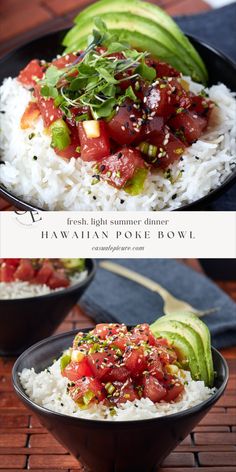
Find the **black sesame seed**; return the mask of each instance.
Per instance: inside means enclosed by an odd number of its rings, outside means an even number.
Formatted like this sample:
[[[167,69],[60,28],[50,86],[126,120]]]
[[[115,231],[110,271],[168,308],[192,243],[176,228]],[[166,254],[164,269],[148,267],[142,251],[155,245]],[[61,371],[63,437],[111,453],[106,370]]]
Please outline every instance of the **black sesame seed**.
[[[105,169],[105,165],[101,165],[100,167],[100,171],[103,172]]]
[[[177,194],[175,194],[172,196],[172,200],[175,200],[177,198]]]
[[[117,155],[117,159],[121,159],[122,155],[122,153],[120,151]]]
[[[122,204],[126,201],[122,199],[120,201],[121,205]]]
[[[93,196],[93,199],[96,200],[98,198],[95,196]]]
[[[96,174],[95,174],[91,177],[98,180],[100,180],[100,175]]]
[[[0,165],[5,165],[5,161],[1,160],[0,161]]]

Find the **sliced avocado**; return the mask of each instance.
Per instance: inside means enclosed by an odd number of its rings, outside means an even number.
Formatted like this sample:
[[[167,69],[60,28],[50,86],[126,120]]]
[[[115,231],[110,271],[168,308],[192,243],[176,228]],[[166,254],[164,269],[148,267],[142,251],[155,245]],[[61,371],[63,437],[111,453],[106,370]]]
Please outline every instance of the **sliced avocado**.
[[[171,331],[173,330],[179,334],[185,337],[191,345],[195,353],[196,358],[199,366],[200,371],[200,375],[201,381],[202,379],[207,386],[208,384],[208,374],[207,367],[204,354],[204,346],[201,337],[196,330],[195,330],[190,326],[181,321],[173,320],[165,316],[158,319],[157,323],[157,327],[163,327],[163,329],[167,329],[170,323],[171,325]]]
[[[173,37],[178,44],[179,49],[182,49],[185,56],[185,61],[189,64],[197,63],[202,72],[205,77],[205,81],[207,78],[207,73],[206,68],[201,58],[196,50],[192,45],[188,39],[182,32],[173,19],[162,9],[156,5],[138,0],[113,0],[112,2],[109,0],[101,0],[91,5],[78,14],[74,21],[80,27],[87,18],[93,18],[100,15],[102,18],[104,13],[109,12],[116,14],[116,12],[121,12],[126,14],[126,12],[132,13],[141,17],[149,19],[162,25]]]
[[[75,272],[84,270],[85,266],[85,260],[80,258],[74,258],[72,259],[61,259],[61,261],[64,267],[70,271],[71,271]]]
[[[166,331],[164,328],[156,326],[153,325],[152,329],[153,333],[157,338],[160,337],[166,338],[169,341],[170,345],[174,347],[177,353],[178,360],[184,370],[190,370],[192,378],[196,380],[199,380],[200,375],[198,362],[197,361],[194,350],[188,340],[183,336],[167,328]]]
[[[164,46],[160,43],[151,39],[143,34],[138,32],[133,32],[126,30],[112,29],[110,28],[109,32],[119,35],[119,40],[129,43],[132,47],[136,49],[149,51],[152,57],[157,58],[164,61],[169,63],[177,69],[182,71],[186,75],[190,74],[188,67],[176,56]],[[68,53],[76,51],[85,49],[87,46],[87,41],[88,37],[86,33],[86,35],[80,38],[75,40],[71,45],[66,48],[65,52]]]
[[[113,13],[107,12],[102,15],[103,22],[105,22],[109,31],[118,34],[119,38],[128,42],[133,47],[143,50],[147,50],[153,56],[169,63],[184,74],[190,75],[197,80],[201,80],[205,81],[205,77],[202,70],[196,62],[189,61],[189,53],[186,53],[186,49],[182,50],[180,46],[172,35],[161,25],[147,18],[143,18],[137,15],[128,12],[124,13],[119,12]],[[94,18],[85,18],[82,24],[77,25],[69,31],[65,38],[63,43],[67,46],[66,52],[77,50],[82,46],[85,47],[87,44],[87,39],[94,28]]]
[[[103,14],[102,19],[105,23],[109,31],[114,30],[122,34],[124,30],[134,33],[138,32],[157,42],[160,46],[160,52],[162,55],[165,51],[169,56],[177,56],[179,63],[182,63],[182,57],[172,37],[167,30],[166,30],[160,25],[150,20],[128,12],[124,15],[122,12],[111,13],[110,11]],[[64,41],[64,43],[74,43],[74,39],[79,39],[92,33],[95,26],[94,23],[94,18],[86,18],[81,25],[76,25],[68,34]]]
[[[214,382],[214,372],[212,356],[211,349],[211,343],[210,332],[208,328],[205,323],[200,320],[195,314],[191,313],[174,313],[166,316],[166,318],[174,320],[178,320],[193,328],[201,337],[204,350],[206,364],[207,368],[208,376],[208,381],[207,385],[212,387]]]

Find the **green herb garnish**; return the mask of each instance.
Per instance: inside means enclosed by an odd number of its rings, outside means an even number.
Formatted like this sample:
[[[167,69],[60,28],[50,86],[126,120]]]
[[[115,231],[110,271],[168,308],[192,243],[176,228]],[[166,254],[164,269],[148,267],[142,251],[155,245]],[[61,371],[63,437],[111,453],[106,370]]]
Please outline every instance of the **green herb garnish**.
[[[41,86],[41,95],[47,98],[54,98],[55,106],[59,107],[67,117],[70,112],[70,107],[76,107],[85,106],[89,107],[94,119],[109,118],[113,114],[116,107],[121,105],[127,98],[136,103],[138,100],[131,85],[125,91],[119,86],[123,81],[142,78],[149,81],[153,81],[156,76],[156,72],[154,68],[150,67],[145,64],[145,57],[149,54],[146,52],[139,52],[130,48],[127,43],[119,41],[115,34],[108,32],[106,25],[99,17],[95,21],[96,29],[94,29],[92,37],[88,47],[71,65],[59,70],[53,65],[49,66],[43,79],[39,82]],[[82,121],[87,118],[84,113],[77,117],[75,121]],[[97,45],[104,46],[104,50],[97,52]],[[55,144],[59,138],[54,138],[52,144],[55,148],[59,146]],[[121,55],[116,56],[115,53],[121,53]]]

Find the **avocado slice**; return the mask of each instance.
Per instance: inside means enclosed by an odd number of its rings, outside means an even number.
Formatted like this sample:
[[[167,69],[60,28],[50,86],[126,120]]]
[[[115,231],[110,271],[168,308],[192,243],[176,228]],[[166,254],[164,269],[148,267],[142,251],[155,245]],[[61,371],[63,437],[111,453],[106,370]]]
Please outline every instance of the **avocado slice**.
[[[164,316],[164,317],[159,318],[153,326],[157,329],[168,330],[183,336],[190,344],[192,346],[199,369],[199,374],[198,378],[204,381],[205,384],[208,385],[208,373],[204,354],[204,347],[200,335],[191,327],[186,324],[176,320],[171,320]]]
[[[85,260],[80,258],[74,258],[72,259],[61,259],[61,261],[63,265],[65,268],[66,269],[72,272],[83,271],[85,267]]]
[[[185,75],[189,75],[189,70],[187,66],[181,62],[181,61],[177,56],[173,55],[173,53],[160,43],[151,39],[143,34],[136,31],[135,33],[127,30],[111,29],[110,27],[109,31],[113,34],[118,34],[120,41],[124,41],[128,43],[136,49],[149,51],[152,57],[161,59],[162,60],[171,63],[173,67],[179,70],[181,69]],[[84,50],[87,46],[87,33],[86,35],[72,43],[66,50],[66,54],[67,53],[77,50]]]
[[[200,372],[200,377],[207,386],[208,384],[208,373],[204,353],[204,347],[201,336],[190,326],[181,321],[173,319],[173,320],[165,316],[160,318],[156,321],[157,326],[163,327],[164,329],[168,328],[170,322],[172,330],[173,330],[179,334],[183,335],[190,343],[195,353],[196,358],[199,366]]]
[[[102,19],[104,13],[109,12],[115,14],[118,12],[126,13],[128,12],[153,21],[160,25],[172,35],[173,39],[177,42],[177,46],[185,56],[184,59],[187,64],[196,66],[196,63],[207,81],[207,70],[200,56],[188,39],[182,32],[175,22],[166,12],[156,5],[138,0],[113,0],[112,2],[109,0],[101,0],[91,5],[78,14],[74,21],[77,25],[81,27],[85,19],[101,15]],[[144,33],[148,35],[147,32]]]
[[[102,15],[103,22],[105,22],[110,32],[115,33],[119,36],[120,40],[125,40],[133,47],[150,52],[152,56],[169,63],[174,67],[186,75],[190,75],[196,80],[205,81],[206,77],[197,63],[189,60],[190,56],[186,49],[182,49],[173,36],[161,25],[151,20],[128,12],[124,13],[119,12],[113,13],[107,12]],[[78,24],[70,30],[64,39],[63,44],[67,46],[66,53],[87,46],[87,39],[94,28],[94,18],[85,18],[82,24]]]
[[[165,329],[156,325],[152,327],[153,334],[157,337],[162,337],[168,340],[171,346],[173,346],[177,352],[178,360],[184,370],[189,370],[193,379],[195,380],[199,380],[200,376],[199,366],[196,358],[195,353],[190,343],[184,336],[179,334],[172,330],[170,326]]]
[[[175,62],[175,67],[183,67],[183,59],[176,45],[168,31],[167,31],[159,25],[148,19],[144,19],[137,15],[127,12],[125,15],[120,12],[113,13],[107,12],[103,14],[102,19],[106,24],[109,31],[115,30],[123,40],[123,34],[127,32],[132,33],[130,36],[131,41],[133,37],[132,46],[135,39],[135,34],[140,33],[147,36],[150,40],[150,43],[154,39],[157,44],[157,52],[156,56],[163,58],[166,57],[170,61]],[[81,25],[76,25],[68,34],[67,41],[74,44],[76,40],[90,35],[94,27],[94,18],[86,18]],[[184,73],[187,73],[188,69],[184,63]]]
[[[211,341],[210,332],[208,328],[205,323],[200,320],[195,314],[191,313],[174,313],[172,314],[166,315],[166,318],[180,321],[184,323],[195,330],[199,335],[201,337],[204,351],[204,355],[206,363],[208,375],[208,381],[207,385],[212,388],[214,381],[214,372],[212,356],[211,349]]]

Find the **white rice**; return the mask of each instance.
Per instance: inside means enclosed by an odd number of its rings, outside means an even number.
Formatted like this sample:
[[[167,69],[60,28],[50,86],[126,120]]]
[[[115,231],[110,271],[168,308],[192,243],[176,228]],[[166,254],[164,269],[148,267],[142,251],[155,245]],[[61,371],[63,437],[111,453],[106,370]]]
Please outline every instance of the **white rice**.
[[[35,205],[45,209],[54,210],[104,210],[108,211],[115,210],[143,211],[148,210],[173,210],[181,206],[194,201],[218,187],[231,173],[235,165],[236,109],[236,102],[233,93],[223,84],[215,85],[207,90],[211,99],[217,103],[218,107],[214,109],[208,128],[202,137],[185,151],[183,160],[171,166],[174,183],[167,179],[162,171],[150,173],[146,181],[143,193],[137,196],[129,196],[122,190],[116,189],[105,182],[98,182],[95,186],[91,184],[94,171],[91,163],[83,162],[80,158],[67,160],[56,155],[50,145],[50,136],[45,133],[42,118],[38,119],[33,128],[22,131],[19,125],[20,119],[30,99],[30,93],[16,79],[6,78],[0,89],[1,115],[1,158],[6,164],[1,166],[1,183],[14,194]],[[202,86],[193,82],[188,78],[184,78],[189,82],[191,91],[198,93],[202,90]],[[35,132],[35,137],[29,141],[29,135]],[[33,156],[37,156],[37,160],[33,160]]]
[[[24,281],[14,281],[12,282],[0,282],[0,300],[27,298],[32,297],[43,295],[65,289],[62,287],[56,289],[52,289],[45,284],[32,284],[28,282]],[[70,286],[74,284],[78,283],[84,280],[87,275],[87,270],[81,272],[70,277],[70,282],[71,282]]]
[[[60,370],[60,360],[57,360],[51,367],[37,374],[34,369],[24,369],[20,375],[20,381],[28,397],[37,404],[50,410],[60,413],[76,417],[90,419],[120,421],[136,420],[160,417],[166,415],[176,413],[187,409],[196,405],[209,398],[216,390],[207,388],[203,381],[193,381],[189,372],[184,372],[186,384],[184,393],[179,401],[170,403],[163,402],[154,404],[150,399],[142,399],[127,403],[115,408],[116,415],[111,416],[109,408],[103,405],[96,405],[86,410],[81,410],[66,392],[68,380],[62,376]]]

